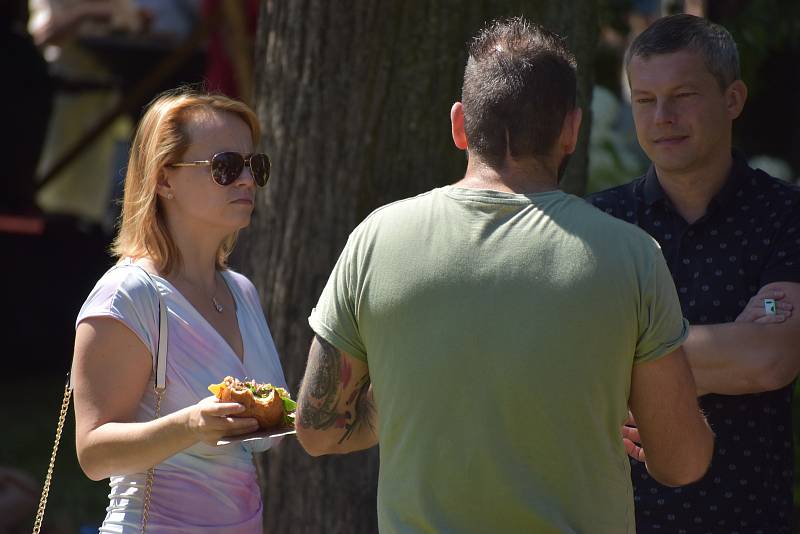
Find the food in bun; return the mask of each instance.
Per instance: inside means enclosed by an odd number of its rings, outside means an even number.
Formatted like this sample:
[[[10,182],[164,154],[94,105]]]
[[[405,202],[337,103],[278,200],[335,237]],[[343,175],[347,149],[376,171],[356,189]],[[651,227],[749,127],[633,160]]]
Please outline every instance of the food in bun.
[[[258,421],[260,429],[269,429],[284,426],[294,426],[294,412],[296,405],[285,389],[267,384],[258,383],[254,380],[242,381],[227,375],[220,384],[211,384],[208,388],[221,402],[236,402],[246,406],[244,411],[234,415],[234,417],[253,417]]]

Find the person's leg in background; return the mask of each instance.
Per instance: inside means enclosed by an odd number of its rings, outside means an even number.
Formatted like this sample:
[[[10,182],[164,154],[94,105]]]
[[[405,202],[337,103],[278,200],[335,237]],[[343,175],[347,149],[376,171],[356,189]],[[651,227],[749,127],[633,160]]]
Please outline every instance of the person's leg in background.
[[[52,108],[53,89],[46,62],[28,34],[14,29],[0,36],[5,76],[0,88],[0,100],[3,104],[2,125],[0,129],[0,146],[5,152],[0,166],[0,212],[19,214],[32,214],[38,211],[34,203],[36,167],[42,150]]]

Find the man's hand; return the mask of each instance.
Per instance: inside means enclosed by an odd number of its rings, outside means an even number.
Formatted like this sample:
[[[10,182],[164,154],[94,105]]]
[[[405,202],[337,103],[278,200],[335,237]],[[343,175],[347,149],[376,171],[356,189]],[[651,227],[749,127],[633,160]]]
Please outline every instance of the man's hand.
[[[793,306],[800,302],[800,282],[779,282],[766,283],[750,300],[735,322],[709,325],[692,325],[684,348],[693,372],[698,395],[712,393],[724,395],[739,395],[778,390],[791,383],[800,374],[800,353],[797,349],[800,344],[800,315],[794,315]],[[775,301],[775,315],[767,314],[763,302],[766,297]]]
[[[629,457],[640,462],[645,462],[646,458],[644,449],[641,446],[641,439],[633,416],[629,411],[628,418],[621,428],[621,433],[624,446]]]
[[[780,289],[772,288],[765,286],[755,295],[751,299],[736,319],[735,322],[750,322],[762,324],[777,323],[782,323],[792,316],[793,308],[792,303],[787,301],[785,292]],[[776,309],[776,314],[768,314],[764,305],[764,299],[771,299],[775,301]]]

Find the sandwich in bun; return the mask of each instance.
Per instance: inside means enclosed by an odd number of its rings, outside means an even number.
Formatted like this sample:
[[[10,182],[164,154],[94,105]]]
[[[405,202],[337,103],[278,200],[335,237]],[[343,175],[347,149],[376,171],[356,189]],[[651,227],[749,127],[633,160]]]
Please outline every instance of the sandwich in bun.
[[[232,417],[253,417],[258,421],[260,429],[269,429],[281,427],[293,427],[296,404],[285,389],[267,384],[258,383],[254,380],[242,381],[228,375],[220,384],[211,384],[208,388],[221,402],[236,402],[245,406],[245,410]]]

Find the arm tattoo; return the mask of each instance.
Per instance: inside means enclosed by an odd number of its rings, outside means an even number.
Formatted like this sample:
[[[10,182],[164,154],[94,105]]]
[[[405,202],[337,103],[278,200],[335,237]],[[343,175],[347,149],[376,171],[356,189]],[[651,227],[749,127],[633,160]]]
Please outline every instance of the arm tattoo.
[[[316,343],[309,358],[306,378],[302,384],[299,397],[300,411],[299,425],[317,430],[326,430],[332,428],[341,428],[345,430],[339,444],[350,438],[355,431],[365,424],[374,430],[374,407],[367,394],[371,383],[369,375],[365,374],[355,384],[355,388],[346,401],[344,412],[338,412],[336,408],[344,389],[350,384],[352,369],[339,350],[317,335]]]
[[[309,358],[306,378],[302,384],[298,401],[302,408],[299,422],[301,426],[318,430],[324,430],[329,428],[335,423],[338,416],[334,411],[339,395],[338,388],[340,373],[341,355],[337,349],[320,337],[316,336],[317,344]]]
[[[374,432],[374,427],[373,423],[374,417],[374,406],[368,395],[368,393],[371,382],[369,375],[365,374],[359,382],[359,386],[351,395],[346,404],[349,406],[354,403],[355,411],[355,416],[352,421],[344,423],[345,433],[339,441],[340,444],[351,436],[353,432],[365,424]],[[350,414],[349,410],[346,414]]]

